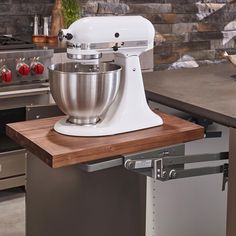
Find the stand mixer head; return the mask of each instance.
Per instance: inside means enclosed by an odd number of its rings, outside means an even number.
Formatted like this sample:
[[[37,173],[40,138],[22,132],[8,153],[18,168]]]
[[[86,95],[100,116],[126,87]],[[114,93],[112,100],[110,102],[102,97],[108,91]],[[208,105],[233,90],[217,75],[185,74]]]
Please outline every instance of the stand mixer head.
[[[67,29],[62,29],[59,33],[59,39],[67,41],[67,54],[68,58],[79,60],[82,62],[95,63],[102,57],[102,53],[111,53],[132,54],[139,55],[143,52],[152,49],[155,31],[151,22],[140,16],[108,16],[106,17],[88,17],[80,19],[71,24],[71,26]]]
[[[157,126],[163,123],[162,119],[157,115],[151,111],[147,104],[143,85],[142,76],[139,59],[139,55],[143,52],[152,49],[155,31],[151,23],[146,19],[140,16],[111,16],[109,17],[91,17],[83,18],[74,22],[68,29],[61,30],[59,34],[59,39],[67,42],[67,56],[77,62],[56,64],[49,67],[49,78],[52,95],[59,108],[70,117],[61,120],[55,124],[54,128],[57,132],[68,135],[79,136],[100,136],[117,134]],[[101,63],[100,60],[103,53],[114,53],[115,57],[114,64],[108,63]]]

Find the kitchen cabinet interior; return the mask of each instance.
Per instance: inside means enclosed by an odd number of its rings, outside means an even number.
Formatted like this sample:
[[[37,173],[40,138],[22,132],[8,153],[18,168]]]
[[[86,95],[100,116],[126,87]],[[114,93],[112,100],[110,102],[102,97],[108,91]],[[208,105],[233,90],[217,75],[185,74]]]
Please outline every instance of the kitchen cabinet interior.
[[[236,216],[235,197],[235,183],[236,179],[234,174],[236,166],[234,159],[235,159],[235,151],[233,147],[235,143],[236,111],[235,106],[236,95],[235,94],[236,87],[235,78],[235,67],[230,64],[221,64],[215,65],[191,69],[184,69],[175,71],[175,73],[168,71],[149,73],[144,74],[144,80],[147,98],[152,101],[189,113],[194,116],[204,118],[223,125],[229,128],[230,132],[229,137],[229,177],[228,194],[227,227],[227,236],[234,236],[236,232],[236,227],[234,221]]]

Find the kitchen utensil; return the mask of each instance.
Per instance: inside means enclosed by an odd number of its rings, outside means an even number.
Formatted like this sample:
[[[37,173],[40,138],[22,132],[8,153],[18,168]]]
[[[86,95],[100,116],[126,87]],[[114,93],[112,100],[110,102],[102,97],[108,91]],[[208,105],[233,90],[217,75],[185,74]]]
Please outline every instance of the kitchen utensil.
[[[54,44],[58,43],[58,37],[56,36],[52,36],[50,35],[46,37],[46,42],[50,44]]]
[[[49,33],[53,36],[57,36],[60,29],[64,27],[64,22],[63,11],[62,4],[61,0],[55,0],[52,12],[52,16],[51,29],[51,33]]]
[[[35,43],[46,43],[47,37],[44,35],[32,35],[32,42]]]
[[[67,29],[60,30],[59,39],[67,42],[67,57],[77,61],[81,63],[63,64],[49,67],[49,79],[52,93],[56,102],[69,117],[63,119],[59,121],[54,125],[54,129],[58,132],[63,134],[77,136],[98,136],[111,135],[143,129],[161,125],[163,122],[160,116],[151,111],[147,103],[143,83],[141,69],[139,59],[139,55],[143,52],[153,48],[155,31],[153,26],[150,21],[140,16],[111,16],[107,17],[90,17],[82,18],[76,21]],[[104,53],[114,53],[115,58],[114,61],[115,65],[107,64],[101,67],[100,59]],[[96,71],[97,66],[104,72]],[[119,73],[121,73],[120,84],[118,83],[119,77]],[[123,70],[120,72],[120,66]]]
[[[36,14],[34,17],[34,24],[33,33],[34,31],[33,35],[38,35],[39,33],[39,18]]]
[[[75,124],[84,125],[96,124],[105,111],[107,110],[114,100],[117,94],[119,88],[121,67],[114,64],[102,63],[96,66],[88,65],[83,65],[77,62],[70,62],[68,63],[62,63],[50,66],[49,69],[50,87],[53,98],[61,110],[65,113],[69,115],[68,121]]]
[[[49,34],[49,17],[43,17],[43,35],[48,36]]]

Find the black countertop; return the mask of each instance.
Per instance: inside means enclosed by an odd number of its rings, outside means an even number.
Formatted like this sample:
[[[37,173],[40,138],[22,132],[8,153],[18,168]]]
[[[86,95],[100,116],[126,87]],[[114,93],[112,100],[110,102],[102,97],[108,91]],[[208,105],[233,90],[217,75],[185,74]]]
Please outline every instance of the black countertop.
[[[152,72],[143,74],[146,93],[148,98],[149,99],[176,109],[187,112],[200,117],[206,118],[229,127],[233,127],[236,128],[236,69],[233,65],[226,63],[228,64],[221,64],[205,66],[199,68]]]

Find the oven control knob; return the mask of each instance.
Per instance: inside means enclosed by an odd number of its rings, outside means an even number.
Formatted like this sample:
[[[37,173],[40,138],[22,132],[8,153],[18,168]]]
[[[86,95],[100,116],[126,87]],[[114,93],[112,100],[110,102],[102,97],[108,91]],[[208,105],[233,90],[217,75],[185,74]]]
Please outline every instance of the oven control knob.
[[[31,65],[31,70],[36,74],[43,74],[44,70],[44,65],[42,63],[38,62],[33,62]]]
[[[30,67],[25,63],[21,63],[23,62],[19,63],[18,63],[16,67],[16,71],[21,75],[23,76],[27,76],[30,72]]]
[[[8,68],[3,68],[1,71],[1,75],[2,81],[6,82],[7,83],[11,82],[12,78],[12,74],[11,70],[7,69]]]

